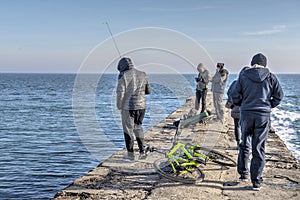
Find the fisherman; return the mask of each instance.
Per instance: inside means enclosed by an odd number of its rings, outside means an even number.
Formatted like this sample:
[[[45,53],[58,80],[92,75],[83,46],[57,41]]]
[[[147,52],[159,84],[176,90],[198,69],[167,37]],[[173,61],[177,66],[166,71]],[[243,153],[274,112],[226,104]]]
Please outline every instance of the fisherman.
[[[221,121],[221,123],[224,123],[224,107],[222,103],[227,80],[229,72],[224,68],[224,63],[217,63],[217,67],[216,72],[212,79],[212,85],[213,99],[215,110],[216,110],[217,120]]]
[[[118,69],[120,73],[117,88],[117,108],[121,111],[122,119],[122,124],[124,133],[125,141],[127,152],[127,158],[130,160],[134,160],[134,138],[133,134],[134,132],[138,145],[140,154],[139,158],[143,160],[146,156],[144,146],[144,135],[142,127],[142,123],[145,115],[146,103],[146,99],[145,95],[150,94],[150,87],[146,73],[135,69],[133,64],[130,58],[124,57],[120,59],[118,65]]]
[[[197,83],[196,93],[195,108],[197,110],[199,110],[200,104],[200,99],[202,103],[201,112],[202,114],[206,109],[206,100],[208,85],[209,81],[211,81],[211,79],[209,71],[205,68],[204,64],[200,63],[197,68],[197,69],[199,73],[197,78],[195,78]]]
[[[279,105],[283,97],[283,91],[275,75],[271,73],[267,67],[267,59],[263,54],[259,53],[252,58],[251,64],[251,68],[244,70],[240,74],[237,82],[230,95],[232,98],[234,105],[240,106],[241,116],[242,141],[239,145],[240,149],[238,157],[238,165],[237,169],[240,176],[240,181],[243,182],[247,181],[249,174],[248,163],[251,144],[252,144],[252,157],[250,169],[251,181],[253,185],[253,190],[257,191],[261,189],[261,184],[263,181],[262,174],[265,163],[265,145],[270,128],[270,116],[271,108],[274,108]]]

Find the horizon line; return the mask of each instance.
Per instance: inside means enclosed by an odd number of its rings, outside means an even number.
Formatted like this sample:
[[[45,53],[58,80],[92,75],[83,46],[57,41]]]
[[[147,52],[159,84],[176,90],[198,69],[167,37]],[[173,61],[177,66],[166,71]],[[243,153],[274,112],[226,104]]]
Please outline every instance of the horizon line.
[[[85,74],[89,75],[100,74],[111,74],[116,75],[120,73],[110,72],[101,73],[91,72],[80,73],[76,72],[0,72],[0,74],[64,74],[68,75]],[[193,72],[187,73],[158,73],[146,72],[147,74],[160,75],[168,75],[185,74],[189,75],[194,74],[198,74],[198,72],[194,73]],[[271,73],[282,75],[296,75],[300,74],[300,72],[273,72]],[[240,73],[238,72],[231,72],[233,73],[229,73],[229,75],[232,74],[236,75]]]

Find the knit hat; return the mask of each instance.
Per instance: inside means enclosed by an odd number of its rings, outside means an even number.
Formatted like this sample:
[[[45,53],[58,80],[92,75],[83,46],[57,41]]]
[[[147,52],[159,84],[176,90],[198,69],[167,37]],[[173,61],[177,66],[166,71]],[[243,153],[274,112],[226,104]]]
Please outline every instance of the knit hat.
[[[252,59],[251,64],[251,66],[252,66],[256,64],[266,67],[267,63],[267,58],[261,53],[256,54]]]
[[[118,71],[123,72],[134,67],[134,66],[130,58],[126,57],[125,57],[121,58],[121,59],[118,64]]]

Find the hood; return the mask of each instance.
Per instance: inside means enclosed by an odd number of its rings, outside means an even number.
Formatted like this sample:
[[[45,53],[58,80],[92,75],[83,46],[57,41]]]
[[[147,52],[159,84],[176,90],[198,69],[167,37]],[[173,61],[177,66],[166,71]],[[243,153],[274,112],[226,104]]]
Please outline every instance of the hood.
[[[205,70],[202,72],[206,71],[206,69],[203,63],[200,63],[197,67],[198,72],[202,73],[201,72],[200,69],[201,67]]]
[[[130,58],[125,57],[121,58],[121,59],[118,64],[118,70],[119,72],[123,72],[130,69],[134,68],[134,66]]]
[[[248,68],[250,69],[246,69],[243,71],[243,75],[250,79],[251,80],[255,82],[262,82],[269,76],[270,72],[268,68]]]

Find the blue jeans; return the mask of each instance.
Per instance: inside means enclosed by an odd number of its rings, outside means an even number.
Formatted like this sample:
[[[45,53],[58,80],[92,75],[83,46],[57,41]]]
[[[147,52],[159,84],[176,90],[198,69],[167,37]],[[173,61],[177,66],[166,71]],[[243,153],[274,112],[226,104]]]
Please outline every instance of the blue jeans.
[[[260,183],[263,181],[262,176],[263,169],[265,164],[265,145],[268,135],[270,127],[270,113],[248,112],[241,112],[241,117],[242,141],[240,144],[240,149],[238,159],[238,165],[237,170],[240,175],[249,175],[248,163],[250,152],[251,144],[252,146],[252,158],[250,168],[251,181],[256,183]]]

